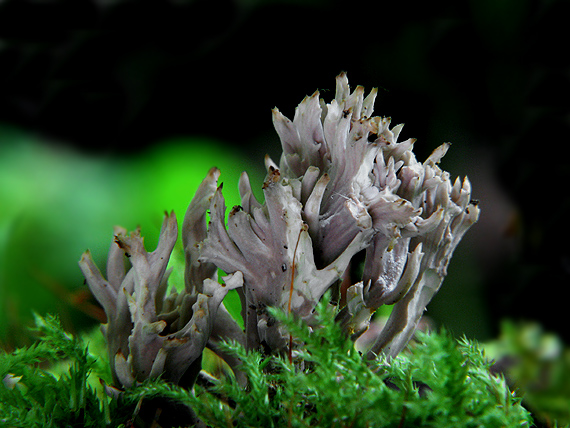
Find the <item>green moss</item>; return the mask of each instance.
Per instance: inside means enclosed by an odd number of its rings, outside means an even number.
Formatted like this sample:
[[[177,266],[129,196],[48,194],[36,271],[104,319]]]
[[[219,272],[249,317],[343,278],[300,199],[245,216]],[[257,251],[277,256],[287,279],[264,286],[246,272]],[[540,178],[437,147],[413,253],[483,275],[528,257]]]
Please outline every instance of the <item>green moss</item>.
[[[134,421],[140,426],[150,426],[153,420],[143,420],[144,410],[153,403],[176,403],[182,409],[191,407],[208,426],[217,427],[414,427],[521,427],[533,425],[530,413],[522,406],[520,397],[510,391],[502,377],[491,374],[490,365],[477,343],[464,339],[457,341],[447,332],[417,334],[416,340],[399,357],[389,360],[381,356],[371,360],[360,354],[342,334],[325,302],[319,305],[315,330],[273,309],[271,314],[286,325],[298,346],[291,364],[287,355],[268,357],[256,352],[247,352],[236,343],[225,343],[224,348],[240,358],[249,383],[244,390],[231,375],[209,382],[199,382],[193,393],[159,380],[148,381],[122,393],[119,399],[109,399],[92,381],[107,374],[98,372],[105,363],[105,350],[97,348],[97,338],[92,338],[92,348],[101,354],[95,358],[82,340],[65,333],[55,317],[40,318],[36,320],[41,337],[33,346],[0,355],[0,420],[0,425],[15,427],[59,427],[64,426],[105,427],[126,425]],[[69,360],[68,369],[59,368],[59,376],[41,368],[43,363]]]
[[[36,316],[37,332],[42,334],[38,342],[27,348],[21,348],[10,354],[1,354],[0,359],[0,377],[3,381],[0,385],[0,425],[11,427],[52,427],[71,426],[94,427],[107,426],[111,421],[109,415],[108,401],[100,396],[94,388],[89,384],[88,379],[95,364],[95,358],[89,354],[87,348],[80,339],[71,336],[64,332],[58,320],[52,316],[42,318]],[[70,360],[69,369],[57,377],[43,368],[44,364],[58,362],[63,360]]]
[[[294,427],[322,426],[333,427],[508,427],[531,426],[532,420],[528,411],[521,406],[520,399],[509,390],[503,378],[492,375],[489,369],[490,365],[482,353],[478,344],[465,339],[458,342],[447,332],[426,334],[418,332],[417,339],[405,353],[390,361],[383,357],[368,362],[343,336],[333,321],[334,316],[321,305],[317,325],[322,326],[312,331],[307,327],[274,311],[274,316],[286,324],[296,341],[304,343],[291,365],[286,357],[263,357],[256,352],[248,353],[236,343],[227,343],[224,348],[241,358],[250,385],[244,390],[230,377],[210,388],[198,387],[196,397],[192,404],[199,416],[210,426],[269,427],[289,426]]]

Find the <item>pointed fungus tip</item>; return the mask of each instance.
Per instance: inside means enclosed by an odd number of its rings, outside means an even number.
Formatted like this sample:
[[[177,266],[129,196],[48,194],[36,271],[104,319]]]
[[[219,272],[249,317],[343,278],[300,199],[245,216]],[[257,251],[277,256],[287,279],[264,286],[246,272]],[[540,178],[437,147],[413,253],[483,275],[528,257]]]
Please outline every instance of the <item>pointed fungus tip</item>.
[[[89,257],[90,259],[90,250],[88,249],[86,249],[82,254],[80,258],[79,263],[84,263]]]
[[[243,211],[243,207],[240,205],[235,205],[231,210],[229,214],[229,216],[233,216],[237,213],[241,211]]]

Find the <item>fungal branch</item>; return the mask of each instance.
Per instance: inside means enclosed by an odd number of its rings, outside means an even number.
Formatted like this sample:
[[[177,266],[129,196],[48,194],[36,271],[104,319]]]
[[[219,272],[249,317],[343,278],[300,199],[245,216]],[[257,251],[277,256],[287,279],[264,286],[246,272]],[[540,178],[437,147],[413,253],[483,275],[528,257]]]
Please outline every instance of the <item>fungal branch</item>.
[[[303,225],[300,230],[297,239],[293,255],[291,269],[291,278],[290,283],[289,296],[287,310],[287,314],[290,315],[291,311],[291,304],[293,295],[295,275],[296,263],[296,255],[298,247],[302,232],[306,230],[306,226],[303,222]],[[289,362],[291,365],[293,360],[292,358],[293,338],[292,334],[289,334],[289,343],[288,356]]]

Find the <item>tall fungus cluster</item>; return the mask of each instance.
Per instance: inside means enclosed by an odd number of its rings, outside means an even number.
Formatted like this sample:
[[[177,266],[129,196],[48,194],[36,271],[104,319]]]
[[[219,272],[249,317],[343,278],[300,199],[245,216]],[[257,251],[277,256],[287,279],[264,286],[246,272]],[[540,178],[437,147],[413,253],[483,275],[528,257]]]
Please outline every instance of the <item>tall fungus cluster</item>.
[[[414,139],[398,142],[402,124],[390,128],[390,118],[372,116],[376,89],[366,95],[360,85],[351,93],[345,73],[337,77],[335,98],[327,105],[317,92],[300,103],[291,121],[275,108],[272,119],[284,150],[278,164],[266,157],[267,176],[262,186],[264,202],[256,200],[248,176],[244,171],[238,185],[242,204],[231,209],[226,222],[226,207],[217,169],[213,168],[201,183],[185,214],[181,232],[185,255],[185,284],[182,292],[168,286],[168,261],[178,236],[178,225],[174,213],[166,214],[156,250],[147,253],[139,230],[129,233],[116,227],[104,277],[86,251],[79,263],[90,288],[107,314],[107,323],[102,327],[108,343],[109,355],[116,386],[123,389],[158,375],[170,382],[191,388],[199,371],[204,348],[209,347],[227,361],[241,379],[235,358],[222,352],[216,344],[230,339],[270,354],[293,352],[297,345],[266,308],[277,307],[312,325],[317,302],[332,288],[338,296],[337,323],[353,340],[365,331],[374,312],[383,305],[394,305],[391,315],[371,347],[370,354],[397,355],[409,341],[426,306],[441,286],[455,247],[480,214],[476,203],[471,200],[471,187],[467,178],[454,180],[438,166],[450,145],[442,144],[422,163],[413,154]],[[235,288],[240,296],[245,329],[241,328],[224,307],[223,298]],[[357,254],[363,265],[359,279],[348,274]],[[128,257],[130,268],[125,269],[124,256]],[[219,280],[217,270],[227,273]]]

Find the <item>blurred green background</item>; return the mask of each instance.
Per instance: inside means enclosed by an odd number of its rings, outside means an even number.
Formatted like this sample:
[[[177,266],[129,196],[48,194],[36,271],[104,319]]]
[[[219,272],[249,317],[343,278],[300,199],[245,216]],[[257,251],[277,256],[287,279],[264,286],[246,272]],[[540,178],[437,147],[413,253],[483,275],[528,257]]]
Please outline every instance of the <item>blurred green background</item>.
[[[228,206],[239,204],[237,181],[246,164],[243,156],[217,141],[204,138],[181,138],[162,141],[160,146],[150,147],[129,157],[115,158],[109,156],[85,155],[62,145],[50,143],[31,134],[2,126],[0,130],[4,144],[0,148],[0,199],[2,206],[0,213],[0,341],[6,347],[20,346],[28,342],[25,327],[32,318],[32,311],[59,313],[67,329],[75,332],[82,331],[104,316],[87,289],[77,263],[83,252],[89,248],[103,273],[108,249],[113,237],[113,225],[121,225],[130,230],[141,227],[147,249],[151,251],[156,247],[164,212],[174,210],[180,225],[187,207],[199,184],[214,164],[222,170],[221,182],[231,184],[225,193]],[[251,179],[260,182],[263,178],[261,165],[250,170]]]
[[[175,209],[180,221],[196,187],[211,166],[220,166],[230,205],[237,202],[237,176],[243,169],[258,177],[251,182],[261,184],[263,155],[279,158],[280,146],[271,122],[271,109],[276,106],[289,118],[302,98],[318,89],[325,100],[334,97],[334,77],[347,70],[350,83],[379,88],[375,114],[392,117],[394,124],[405,122],[402,138],[416,137],[415,153],[422,160],[443,141],[454,143],[441,165],[455,176],[468,174],[482,209],[480,221],[467,235],[456,252],[443,287],[426,312],[437,325],[445,324],[455,334],[485,340],[498,337],[501,319],[534,320],[566,343],[570,341],[565,294],[570,281],[570,254],[565,216],[570,202],[566,189],[570,165],[565,151],[570,133],[570,57],[567,53],[570,4],[567,0],[481,0],[418,2],[296,0],[4,0],[0,5],[0,339],[6,348],[26,342],[23,326],[32,312],[58,311],[70,329],[92,326],[99,310],[83,283],[76,262],[87,247],[102,266],[115,223],[132,229],[140,223],[149,249],[155,245],[163,210]]]

